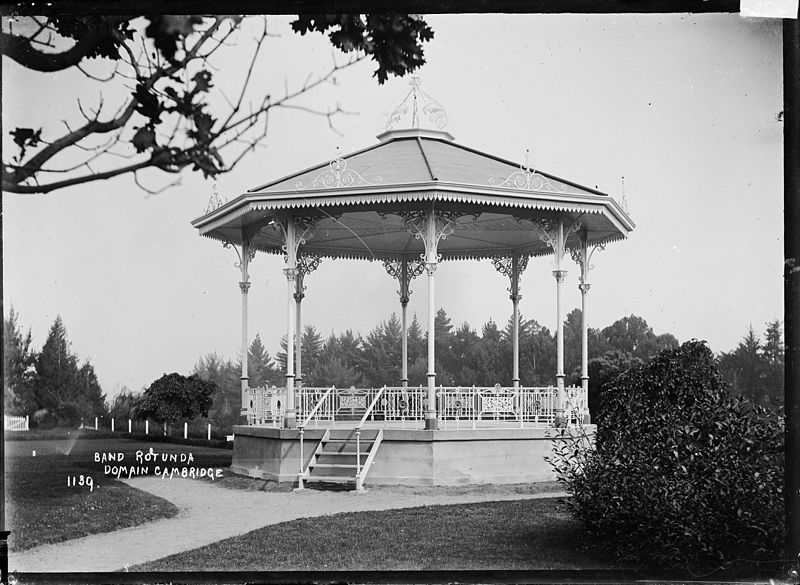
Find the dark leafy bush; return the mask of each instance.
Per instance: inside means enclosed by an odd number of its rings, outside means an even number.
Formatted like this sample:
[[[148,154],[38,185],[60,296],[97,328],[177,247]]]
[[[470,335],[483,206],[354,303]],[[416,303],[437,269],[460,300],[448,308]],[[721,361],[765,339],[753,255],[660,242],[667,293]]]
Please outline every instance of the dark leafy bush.
[[[570,501],[575,517],[581,522],[588,543],[608,547],[619,560],[673,567],[705,567],[780,559],[784,536],[784,478],[783,421],[779,414],[728,395],[711,351],[703,342],[689,341],[678,348],[661,351],[649,363],[620,374],[602,394],[599,428],[593,446],[586,437],[564,441],[557,447],[551,460],[561,482],[573,495]]]
[[[165,374],[149,386],[141,397],[136,400],[133,407],[133,413],[135,417],[140,419],[149,418],[159,421],[175,421],[179,419],[186,419],[191,420],[199,416],[206,417],[213,402],[213,396],[218,390],[218,385],[214,382],[204,380],[196,374],[187,377],[176,373]]]

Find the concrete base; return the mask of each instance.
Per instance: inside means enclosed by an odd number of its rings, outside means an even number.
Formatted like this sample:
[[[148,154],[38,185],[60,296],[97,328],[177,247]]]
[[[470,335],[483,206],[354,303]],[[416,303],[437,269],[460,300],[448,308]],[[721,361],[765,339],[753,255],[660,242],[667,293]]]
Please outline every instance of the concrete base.
[[[375,485],[445,486],[475,484],[505,484],[550,481],[556,477],[545,458],[551,454],[555,442],[565,440],[561,435],[561,430],[524,428],[441,430],[405,430],[384,428],[384,437],[364,483]],[[282,429],[248,426],[234,426],[234,450],[231,471],[242,475],[285,482],[296,482],[301,468],[299,431],[295,429]],[[321,428],[304,430],[303,467],[307,465],[325,430]],[[595,434],[596,427],[588,424],[583,430],[591,437]]]

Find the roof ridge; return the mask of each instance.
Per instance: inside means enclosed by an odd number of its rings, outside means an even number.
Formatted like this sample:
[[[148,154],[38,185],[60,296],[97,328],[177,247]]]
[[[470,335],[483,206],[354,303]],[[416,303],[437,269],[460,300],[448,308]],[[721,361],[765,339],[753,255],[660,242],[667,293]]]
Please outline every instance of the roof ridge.
[[[423,147],[422,141],[420,136],[416,136],[416,141],[419,147],[420,151],[422,155],[427,168],[431,176],[431,180],[438,181],[438,179],[433,170],[432,167]]]

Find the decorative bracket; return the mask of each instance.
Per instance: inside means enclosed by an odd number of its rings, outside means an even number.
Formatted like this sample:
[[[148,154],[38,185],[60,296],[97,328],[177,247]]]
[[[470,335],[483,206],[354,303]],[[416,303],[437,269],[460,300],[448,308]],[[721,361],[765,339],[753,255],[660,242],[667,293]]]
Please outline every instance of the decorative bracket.
[[[240,282],[240,286],[244,283],[248,283],[249,287],[249,276],[248,272],[249,264],[255,256],[256,250],[252,244],[253,240],[253,235],[244,239],[241,246],[242,252],[240,253],[239,248],[232,242],[228,240],[223,240],[222,244],[225,249],[232,248],[236,253],[239,261],[234,263],[235,267],[241,270],[242,274],[242,282]],[[242,292],[247,292],[243,287]]]
[[[397,212],[405,221],[406,228],[415,238],[423,241],[425,248],[425,253],[421,256],[427,264],[434,264],[440,261],[442,255],[436,254],[439,240],[445,239],[455,231],[456,221],[463,213],[446,210],[416,211],[406,212]],[[429,274],[432,269],[428,268]]]
[[[507,256],[496,256],[492,257],[492,263],[496,270],[502,274],[509,277],[511,286],[507,289],[510,293],[510,298],[514,303],[521,299],[519,292],[519,277],[526,268],[529,260],[529,256],[514,254]]]
[[[556,270],[561,271],[561,262],[567,249],[566,244],[569,237],[580,229],[581,225],[578,221],[573,222],[570,226],[565,229],[561,220],[557,221],[549,220],[532,220],[539,233],[540,240],[545,242],[553,251],[555,256],[555,264]]]
[[[295,300],[299,302],[304,298],[306,287],[304,284],[304,277],[311,272],[317,269],[322,260],[322,256],[310,253],[303,253],[298,255],[297,261],[295,285],[296,289],[294,296]]]
[[[284,243],[281,249],[288,254],[286,258],[288,262],[289,250],[288,244],[290,230],[294,234],[293,248],[295,256],[295,262],[298,261],[300,246],[312,238],[316,230],[316,226],[322,219],[322,217],[300,216],[294,216],[282,221],[278,224],[284,236]],[[294,222],[293,229],[289,230],[288,222]]]
[[[410,289],[410,282],[425,270],[425,266],[422,261],[414,259],[410,260],[404,258],[401,260],[387,259],[383,260],[383,264],[386,271],[389,275],[398,280],[400,284],[400,288],[397,292],[400,297],[401,306],[406,306],[409,301],[411,292]]]
[[[340,156],[339,151],[339,147],[336,148],[337,152],[335,157],[329,163],[329,169],[322,172],[309,184],[304,187],[302,181],[295,182],[295,186],[297,190],[312,189],[318,189],[380,184],[382,180],[381,177],[376,177],[375,182],[371,182],[364,178],[356,171],[347,168],[347,161]]]
[[[598,250],[604,250],[608,240],[604,239],[592,244],[588,243],[588,234],[585,232],[579,232],[577,236],[580,244],[579,248],[570,248],[570,254],[573,260],[578,264],[580,269],[579,282],[579,287],[581,291],[585,293],[589,291],[588,276],[590,271],[594,269],[594,266],[590,264],[594,252]]]

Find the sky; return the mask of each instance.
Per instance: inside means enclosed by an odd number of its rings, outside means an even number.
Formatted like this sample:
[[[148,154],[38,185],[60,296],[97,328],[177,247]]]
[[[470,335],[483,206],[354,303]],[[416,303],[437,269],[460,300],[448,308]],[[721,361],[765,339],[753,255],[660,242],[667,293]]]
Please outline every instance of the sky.
[[[782,69],[780,21],[743,18],[735,14],[687,15],[431,15],[426,18],[436,35],[425,47],[426,64],[417,73],[424,89],[448,112],[447,129],[459,143],[521,163],[528,148],[536,168],[621,198],[623,190],[636,228],[629,238],[594,254],[587,314],[590,326],[601,328],[631,313],[643,317],[657,334],[670,332],[681,341],[704,338],[715,352],[731,351],[751,326],[763,332],[765,322],[783,317],[782,274]],[[57,314],[63,318],[74,353],[92,362],[105,392],[111,396],[124,385],[137,391],[167,372],[189,373],[198,359],[211,351],[235,360],[241,352],[239,271],[235,252],[200,236],[189,223],[205,211],[214,184],[198,174],[185,172],[179,185],[152,197],[137,188],[130,176],[73,187],[45,195],[3,194],[3,303],[6,316],[12,304],[40,349]],[[389,111],[409,90],[408,78],[392,79],[381,87],[372,76],[373,63],[365,61],[337,74],[337,82],[313,90],[299,103],[322,110],[337,104],[350,113],[334,118],[335,133],[324,119],[295,109],[273,113],[266,145],[249,155],[233,172],[216,179],[220,194],[230,199],[255,186],[330,159],[374,144]],[[399,309],[397,286],[380,263],[326,260],[308,277],[302,316],[324,335],[351,329],[364,335]],[[61,119],[77,120],[76,99],[96,105],[98,89],[79,73],[32,74],[3,59],[3,145],[9,147],[8,129],[19,125],[57,130]],[[436,307],[445,309],[456,326],[466,321],[477,330],[490,318],[504,325],[511,312],[507,280],[486,261],[444,262],[436,272]],[[270,17],[271,39],[256,66],[252,91],[278,94],[325,70],[333,60],[346,61],[321,35],[293,35],[288,17]],[[273,356],[286,327],[286,285],[281,257],[258,254],[251,265],[249,332],[259,333]],[[552,257],[533,260],[521,278],[521,313],[554,330],[556,318]],[[214,78],[216,91],[234,95],[253,47],[254,20],[220,56]],[[413,281],[410,313],[426,323],[426,284],[421,278]],[[564,313],[580,305],[576,265],[569,261]],[[128,90],[103,88],[107,108],[125,98]],[[140,177],[152,189],[173,180],[154,173]],[[107,65],[93,61],[93,71],[101,73]],[[216,92],[213,104],[224,106],[223,96]]]

